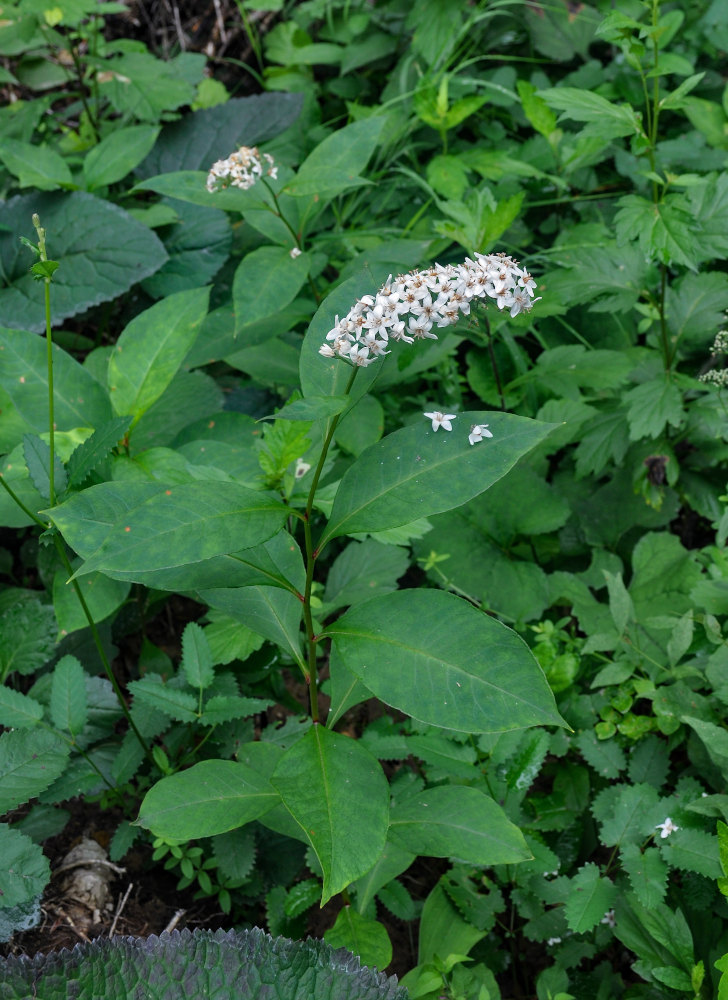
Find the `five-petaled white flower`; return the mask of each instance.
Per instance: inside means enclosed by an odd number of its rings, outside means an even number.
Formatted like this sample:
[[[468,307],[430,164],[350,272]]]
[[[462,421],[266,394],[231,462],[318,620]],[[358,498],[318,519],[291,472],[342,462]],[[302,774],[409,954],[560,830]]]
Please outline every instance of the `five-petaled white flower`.
[[[492,432],[488,429],[489,425],[487,424],[482,424],[480,425],[472,425],[469,436],[469,443],[472,445],[483,440],[483,438],[492,438],[493,436]]]
[[[661,829],[660,837],[663,839],[667,838],[670,834],[681,829],[675,824],[674,824],[670,817],[666,817],[664,822],[656,825],[656,829]]]
[[[441,425],[446,431],[451,431],[452,427],[451,420],[455,419],[457,415],[451,414],[445,414],[439,411],[434,411],[432,412],[425,412],[423,415],[432,421],[432,429],[436,432]]]
[[[614,909],[609,909],[600,920],[600,924],[603,924],[613,928],[616,926],[616,922],[615,913]]]

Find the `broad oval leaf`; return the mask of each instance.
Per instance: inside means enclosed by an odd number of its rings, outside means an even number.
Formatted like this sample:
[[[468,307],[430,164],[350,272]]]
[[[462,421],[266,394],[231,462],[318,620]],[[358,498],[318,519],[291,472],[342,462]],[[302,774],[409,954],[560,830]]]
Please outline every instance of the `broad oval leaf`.
[[[0,384],[10,397],[19,414],[39,433],[47,432],[49,426],[48,409],[48,369],[46,340],[26,330],[0,329]],[[54,402],[54,420],[57,431],[69,431],[78,427],[99,427],[111,418],[111,408],[106,390],[87,370],[65,351],[53,345]]]
[[[257,819],[280,802],[279,795],[271,786],[268,780],[251,767],[236,761],[208,760],[197,763],[187,770],[164,778],[151,788],[143,800],[137,822],[158,836],[177,842],[223,833]]]
[[[389,787],[379,762],[355,741],[318,725],[314,726],[283,755],[272,776],[271,783],[280,792],[283,803],[300,827],[317,856],[324,873],[322,905],[371,868],[384,850],[389,816]]]
[[[387,968],[392,959],[392,944],[386,929],[379,921],[363,916],[349,905],[345,905],[340,911],[333,926],[324,933],[324,940],[333,947],[346,949],[357,956],[364,965],[381,969]]]
[[[128,324],[117,341],[109,360],[108,383],[114,410],[118,415],[133,414],[135,423],[162,394],[174,377],[195,340],[207,310],[210,288],[196,288],[169,296],[137,316]]]
[[[3,909],[19,905],[39,896],[50,879],[50,866],[39,845],[35,844],[28,836],[2,822],[0,826],[0,854],[3,860],[0,866],[0,897],[3,903]]]
[[[45,328],[44,298],[28,270],[33,261],[30,254],[17,252],[17,234],[33,235],[30,222],[33,213],[38,213],[48,236],[48,252],[60,264],[54,277],[52,297],[53,319],[56,324],[93,306],[117,297],[161,267],[168,257],[160,240],[148,227],[134,219],[120,207],[88,193],[78,191],[68,194],[54,193],[42,194],[34,193],[13,198],[0,205],[0,269],[8,286],[0,290],[0,323],[41,333]]]
[[[404,590],[378,597],[353,608],[326,629],[347,667],[372,693],[386,703],[428,724],[461,732],[501,732],[538,725],[566,725],[558,714],[553,696],[543,672],[523,640],[509,628],[454,595],[437,590]]]
[[[251,629],[287,651],[301,667],[307,673],[306,662],[300,647],[300,626],[303,609],[302,601],[289,591],[278,587],[266,586],[248,586],[244,587],[198,591],[201,600]]]
[[[483,492],[509,470],[518,459],[546,437],[553,426],[511,414],[483,411],[471,411],[458,414],[452,432],[433,431],[430,421],[424,419],[394,432],[364,451],[343,476],[335,498],[329,523],[319,543],[319,549],[332,538],[348,533],[384,530],[457,507]],[[487,423],[493,437],[470,446],[468,435],[471,425]]]
[[[413,854],[440,857],[454,857],[471,864],[487,866],[521,862],[532,857],[522,833],[507,817],[501,807],[479,789],[471,786],[447,785],[428,789],[403,801],[395,807],[390,818],[390,837]]]
[[[384,123],[384,118],[373,116],[350,124],[332,133],[315,148],[301,165],[295,177],[286,185],[284,192],[298,197],[318,195],[330,198],[344,190],[364,183],[363,179],[359,176],[376,148]]]
[[[291,303],[307,279],[311,262],[308,254],[304,253],[291,257],[289,248],[277,246],[263,246],[246,255],[236,270],[233,282],[233,299],[237,333],[247,326],[273,315],[280,309]]]
[[[52,510],[52,519],[68,542],[86,561],[76,576],[99,570],[114,578],[134,581],[148,570],[184,566],[261,543],[279,530],[289,512],[287,507],[263,493],[250,490],[236,483],[218,482],[195,482],[169,488],[160,483],[108,482],[89,488]]]

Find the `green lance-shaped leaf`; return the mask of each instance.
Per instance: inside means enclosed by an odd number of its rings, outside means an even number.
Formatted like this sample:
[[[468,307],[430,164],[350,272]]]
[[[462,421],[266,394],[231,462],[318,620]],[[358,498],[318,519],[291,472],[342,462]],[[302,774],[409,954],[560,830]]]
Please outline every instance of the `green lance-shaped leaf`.
[[[87,702],[84,670],[76,657],[67,654],[59,660],[54,669],[51,687],[51,698],[50,702],[51,718],[58,729],[77,735],[87,723]]]
[[[262,543],[281,527],[289,511],[287,507],[265,494],[234,483],[220,482],[194,482],[168,488],[158,483],[110,482],[88,488],[52,510],[52,519],[66,540],[86,561],[76,576],[99,570],[116,579],[138,582],[149,571],[185,566]]]
[[[423,418],[414,425],[400,429],[364,451],[343,476],[335,498],[328,527],[324,531],[319,547],[331,539],[347,533],[385,530],[458,507],[483,492],[506,473],[518,459],[546,437],[553,426],[510,414],[482,411],[470,411],[458,415],[451,432],[433,431],[430,421]],[[488,424],[493,437],[470,446],[468,436],[472,424]]]
[[[387,704],[429,724],[462,732],[501,732],[538,725],[564,725],[543,672],[525,643],[510,629],[458,597],[438,590],[412,590],[383,595],[353,608],[326,629],[348,669],[363,682],[368,689]]]
[[[25,330],[0,329],[0,386],[5,389],[19,413],[30,427],[41,433],[47,432],[49,424],[47,347],[45,340]],[[82,365],[55,344],[53,350],[54,400],[54,418],[57,430],[64,431],[79,427],[98,426],[111,418],[110,405],[106,391]]]
[[[285,649],[305,671],[306,665],[300,646],[300,625],[303,609],[302,601],[293,594],[278,587],[260,586],[235,587],[210,590],[198,590],[201,600],[245,625],[254,631]]]
[[[384,850],[389,816],[389,788],[378,761],[355,741],[315,724],[280,760],[270,781],[280,793],[284,804],[302,830],[317,856],[324,873],[322,905],[371,868]]]
[[[110,616],[126,599],[131,587],[129,582],[115,580],[100,573],[89,573],[78,580],[87,608],[94,622],[99,622]],[[81,629],[87,628],[89,623],[74,586],[68,583],[68,574],[64,568],[56,572],[53,581],[53,607],[60,634],[64,636]],[[74,560],[72,565],[74,570],[80,566],[80,560]]]
[[[315,148],[301,165],[295,177],[286,186],[283,192],[300,197],[315,195],[330,198],[344,190],[366,183],[359,175],[376,148],[384,123],[384,117],[370,117],[336,130]]]
[[[86,154],[83,163],[83,176],[89,190],[114,183],[121,180],[143,160],[151,150],[160,132],[160,126],[137,125],[114,130]]]
[[[208,760],[197,763],[187,770],[162,779],[144,796],[137,823],[165,839],[182,842],[194,838],[212,836],[229,831],[257,819],[280,803],[280,797],[265,777],[252,767],[236,761]]]
[[[339,414],[350,404],[349,396],[321,396],[299,399],[284,406],[275,414],[262,419],[283,419],[291,421],[312,421],[333,416]]]
[[[0,898],[3,908],[19,905],[38,896],[48,883],[50,876],[50,866],[40,847],[34,843],[28,836],[4,824],[0,824],[0,856],[2,860],[0,867]],[[0,970],[0,976],[5,979]]]
[[[204,689],[212,684],[215,676],[211,651],[203,629],[196,622],[191,622],[185,627],[182,637],[182,657],[181,666],[191,687]]]
[[[109,362],[108,383],[114,412],[120,415],[131,414],[136,422],[164,392],[176,374],[194,342],[207,311],[209,288],[197,288],[169,296],[137,316],[128,324],[117,341]]]
[[[51,455],[49,444],[36,434],[24,434],[23,439],[23,453],[31,480],[42,497],[46,500],[50,500],[50,477]],[[63,493],[67,486],[67,480],[66,471],[57,453],[53,453],[54,487],[56,496]]]
[[[532,857],[522,834],[494,801],[476,787],[447,785],[428,789],[400,803],[393,809],[390,819],[390,835],[395,842],[414,854],[441,857],[453,857],[477,865],[509,864],[527,860]]]
[[[54,733],[43,729],[10,730],[0,735],[0,815],[36,796],[47,788],[64,770],[68,758],[69,746]]]
[[[291,258],[290,250],[285,247],[264,246],[246,255],[238,267],[233,280],[233,300],[237,334],[250,325],[274,314],[292,302],[307,279],[311,260],[307,253]]]

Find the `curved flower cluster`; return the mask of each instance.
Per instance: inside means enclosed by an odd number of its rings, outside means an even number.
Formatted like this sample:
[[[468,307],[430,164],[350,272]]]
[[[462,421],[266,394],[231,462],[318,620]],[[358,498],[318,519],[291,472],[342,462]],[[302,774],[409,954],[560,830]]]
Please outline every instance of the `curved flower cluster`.
[[[264,173],[273,179],[277,178],[277,168],[271,155],[260,153],[257,147],[250,147],[242,146],[236,152],[231,154],[227,159],[216,161],[210,169],[206,184],[207,190],[212,193],[233,186],[246,190],[252,187]]]
[[[419,339],[438,339],[434,330],[455,324],[461,315],[468,315],[474,299],[493,298],[499,309],[508,309],[512,317],[531,308],[534,302],[535,281],[515,260],[504,254],[484,255],[476,253],[474,261],[468,258],[460,265],[435,265],[428,269],[389,278],[375,296],[364,295],[341,321],[338,316],[319,353],[325,357],[342,357],[357,365],[366,366],[387,353],[390,341],[414,342]]]

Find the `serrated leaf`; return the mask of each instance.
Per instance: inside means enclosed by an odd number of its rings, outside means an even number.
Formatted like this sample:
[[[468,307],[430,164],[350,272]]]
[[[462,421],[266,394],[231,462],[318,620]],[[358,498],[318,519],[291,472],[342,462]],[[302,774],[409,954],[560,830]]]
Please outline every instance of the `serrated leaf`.
[[[33,798],[46,789],[63,771],[67,763],[69,752],[68,744],[53,732],[43,729],[35,728],[9,731],[0,735],[0,815]]]
[[[417,916],[418,908],[407,889],[398,880],[394,879],[377,891],[377,899],[395,916],[401,920],[413,920]]]
[[[172,687],[164,682],[158,674],[149,674],[139,680],[130,682],[128,686],[130,693],[148,706],[162,712],[170,718],[182,722],[197,722],[197,712],[198,700],[193,694]]]
[[[556,87],[539,91],[538,96],[550,106],[563,112],[562,116],[588,123],[581,135],[596,136],[604,141],[622,136],[640,134],[642,130],[640,117],[629,104],[615,105],[597,93],[584,89],[573,87]]]
[[[284,907],[285,914],[290,918],[294,918],[307,910],[319,901],[321,893],[321,885],[318,879],[307,879],[293,885],[288,891]]]
[[[642,852],[637,844],[631,843],[624,846],[620,853],[622,865],[629,877],[632,888],[640,901],[644,906],[651,908],[662,902],[666,894],[667,888],[668,868],[657,849],[653,847],[648,847]]]
[[[667,424],[677,428],[682,424],[685,418],[681,392],[675,384],[664,379],[658,379],[641,384],[624,394],[624,401],[628,404],[627,415],[630,439],[634,441],[645,437],[656,438],[661,435]]]
[[[241,827],[213,837],[213,851],[218,864],[218,870],[226,879],[230,879],[236,882],[242,882],[248,877],[254,865],[256,856],[256,844],[254,831],[252,827]]]
[[[91,307],[116,298],[159,268],[167,258],[163,245],[154,233],[115,204],[87,193],[78,191],[69,193],[30,194],[9,199],[0,206],[0,264],[7,287],[0,289],[0,324],[25,331],[42,332],[45,328],[45,312],[43,299],[31,274],[27,270],[29,263],[25,254],[18,253],[16,233],[28,232],[33,212],[38,214],[48,234],[49,248],[60,266],[53,284],[53,321],[57,326],[66,318],[84,312]],[[94,426],[93,422],[78,421],[70,426]],[[37,344],[45,357],[45,342]],[[48,429],[47,416],[44,426],[36,429]],[[77,387],[74,397],[81,395]],[[67,429],[59,422],[59,429]]]
[[[51,689],[50,710],[52,720],[58,729],[69,732],[75,737],[85,726],[88,716],[85,680],[86,676],[81,664],[74,656],[66,655],[60,659],[54,668]]]
[[[24,434],[23,439],[23,450],[25,460],[31,480],[42,497],[46,500],[50,500],[50,473],[51,457],[50,446],[39,436],[35,434]],[[56,451],[53,456],[54,488],[56,497],[64,492],[68,484],[66,471]]]
[[[131,416],[126,415],[114,418],[105,422],[74,450],[67,463],[67,469],[70,487],[79,486],[109,455],[123,437],[131,424]]]
[[[206,702],[199,722],[204,725],[215,725],[235,719],[245,718],[263,712],[273,704],[273,700],[218,695],[211,698]]]
[[[612,740],[599,740],[592,731],[584,730],[572,741],[585,759],[597,773],[604,777],[612,780],[618,778],[621,771],[627,767],[627,760],[624,752],[618,744]]]
[[[675,666],[682,658],[689,649],[692,642],[694,627],[694,615],[692,610],[687,610],[675,624],[667,645],[667,651],[669,660],[671,666]]]
[[[634,620],[634,608],[632,600],[623,582],[621,573],[613,574],[605,570],[604,575],[607,585],[609,600],[610,612],[618,633],[622,636],[628,623]]]
[[[665,264],[681,264],[694,269],[700,257],[699,243],[697,239],[694,217],[687,199],[684,195],[668,195],[658,204],[636,195],[626,195],[617,203],[620,207],[615,217],[615,224],[618,243],[638,242],[643,253],[651,259],[655,258]]]
[[[710,879],[716,879],[721,876],[721,869],[717,836],[703,830],[691,829],[679,829],[664,840],[659,840],[659,846],[663,859],[672,867],[687,871],[695,872]]]
[[[654,832],[656,809],[659,802],[659,797],[655,787],[645,784],[615,786],[608,790],[611,794],[608,799],[614,800],[613,807],[602,820],[601,835],[602,842],[609,847],[630,842],[639,842]],[[596,809],[596,800],[593,807],[596,817],[601,818]]]
[[[548,733],[542,729],[537,731],[525,733],[514,756],[509,760],[505,778],[508,787],[520,792],[527,791],[536,779],[548,751],[550,739]]]
[[[203,629],[196,622],[189,622],[185,628],[182,637],[182,656],[181,665],[190,686],[195,688],[204,689],[208,687],[213,683],[215,676],[211,652]]]
[[[128,995],[125,983],[142,984],[163,1000],[179,996],[182,981],[189,997],[207,995],[218,997],[229,996],[232,982],[240,996],[252,997],[268,992],[272,983],[277,991],[284,981],[287,1000],[344,1000],[407,1000],[407,993],[396,981],[370,968],[362,967],[356,959],[342,960],[342,955],[320,940],[302,942],[272,937],[257,928],[249,931],[184,931],[135,939],[117,938],[84,943],[70,952],[42,954],[32,959],[17,957],[2,960],[2,976],[7,1000],[16,1000],[33,995],[44,1000],[66,1000],[69,982],[78,982],[82,991],[115,1000]]]
[[[0,897],[3,909],[23,904],[39,896],[50,879],[50,868],[48,860],[37,845],[27,836],[3,823],[0,827],[0,855],[3,860],[0,866]]]
[[[11,673],[15,671],[22,674],[29,674],[41,668],[52,655],[55,645],[57,631],[52,607],[33,599],[26,601],[20,601],[10,606],[0,616],[0,678],[4,679]]]
[[[616,888],[610,879],[600,877],[600,869],[596,864],[588,863],[581,868],[570,884],[570,890],[564,909],[569,929],[576,933],[585,933],[598,924],[604,915],[612,906],[616,896]]]
[[[303,612],[303,605],[297,596],[278,587],[258,586],[207,590],[199,590],[199,597],[208,604],[240,622],[284,649],[305,669],[305,662],[301,649],[300,625]]]
[[[43,718],[44,708],[39,702],[27,695],[0,684],[0,725],[9,728],[32,728]]]

